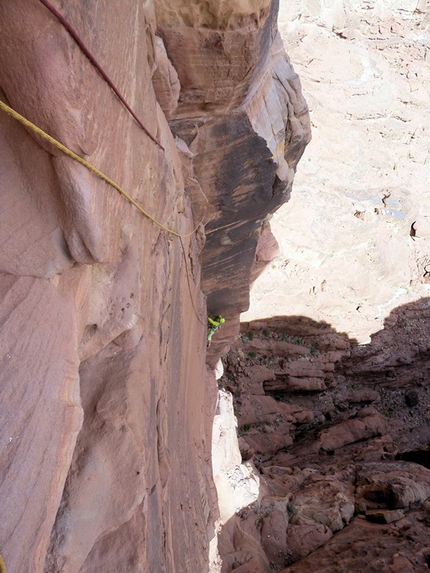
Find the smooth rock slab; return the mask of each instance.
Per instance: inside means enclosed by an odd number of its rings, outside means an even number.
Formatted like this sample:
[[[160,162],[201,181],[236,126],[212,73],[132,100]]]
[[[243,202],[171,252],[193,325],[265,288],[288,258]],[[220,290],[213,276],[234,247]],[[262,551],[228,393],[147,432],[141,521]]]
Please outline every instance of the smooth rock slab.
[[[51,530],[61,497],[77,436],[83,421],[82,409],[80,404],[77,345],[78,330],[75,315],[74,295],[67,284],[73,282],[69,272],[65,290],[57,288],[48,280],[2,274],[0,278],[0,290],[3,296],[0,311],[1,382],[0,387],[1,440],[0,467],[2,479],[0,502],[3,517],[0,522],[0,539],[1,551],[9,571],[42,571]]]

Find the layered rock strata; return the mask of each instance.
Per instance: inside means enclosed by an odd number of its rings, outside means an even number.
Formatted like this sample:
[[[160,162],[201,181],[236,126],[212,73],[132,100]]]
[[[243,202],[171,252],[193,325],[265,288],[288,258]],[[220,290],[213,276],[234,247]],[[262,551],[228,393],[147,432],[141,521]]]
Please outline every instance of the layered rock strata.
[[[0,233],[1,307],[1,504],[0,548],[9,572],[206,571],[218,511],[210,461],[211,434],[216,398],[213,374],[205,371],[207,309],[234,317],[246,307],[258,238],[267,235],[266,216],[288,198],[295,167],[309,136],[307,109],[296,77],[276,32],[277,3],[266,0],[192,5],[181,1],[109,4],[57,1],[54,6],[65,16],[123,94],[159,146],[134,121],[62,25],[39,2],[5,1],[0,4],[0,96],[2,100],[116,181],[161,224],[187,237],[179,238],[145,218],[111,187],[1,111],[0,157],[2,201]],[[232,320],[226,335],[231,337],[238,325]],[[212,362],[219,350],[214,343]]]
[[[305,317],[279,317],[242,324],[240,336],[225,360],[225,373],[220,383],[234,398],[242,460],[255,469],[252,479],[260,484],[252,502],[236,508],[221,535],[227,538],[220,544],[226,572],[238,569],[244,572],[258,571],[257,563],[265,563],[260,569],[299,573],[313,570],[343,573],[354,570],[398,572],[403,571],[425,571],[428,567],[428,518],[430,489],[429,424],[430,395],[426,384],[430,343],[427,326],[428,299],[395,309],[387,319],[384,329],[374,335],[369,345],[360,345],[324,323],[317,323]]]

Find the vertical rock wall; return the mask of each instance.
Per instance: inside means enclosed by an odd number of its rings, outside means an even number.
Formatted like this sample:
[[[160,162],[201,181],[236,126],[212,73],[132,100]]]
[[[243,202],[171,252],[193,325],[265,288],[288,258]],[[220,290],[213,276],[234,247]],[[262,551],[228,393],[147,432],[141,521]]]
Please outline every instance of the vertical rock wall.
[[[159,18],[159,29],[182,86],[177,109],[170,122],[173,132],[187,143],[192,154],[193,171],[208,201],[206,232],[207,240],[203,255],[203,288],[208,297],[208,307],[211,312],[227,314],[230,318],[247,309],[249,302],[249,286],[256,247],[265,217],[289,198],[296,165],[310,137],[307,106],[301,95],[299,81],[284,51],[276,26],[278,2],[239,2],[240,10],[215,2],[207,2],[192,25],[183,17],[181,3],[169,3],[170,11]]]
[[[256,245],[267,214],[288,197],[296,163],[309,136],[306,109],[296,77],[282,49],[276,31],[276,4],[267,1],[204,3],[205,9],[178,2],[103,3],[58,0],[54,6],[67,18],[162,148],[154,143],[128,113],[61,24],[39,1],[5,0],[0,5],[0,99],[111,177],[163,225],[189,237],[180,239],[148,220],[106,183],[0,111],[0,160],[2,208],[0,214],[1,353],[0,548],[10,573],[125,571],[206,571],[217,508],[210,463],[210,443],[216,391],[212,378],[205,384],[206,306],[200,283],[201,262],[210,312],[226,309],[232,316],[246,308]],[[207,246],[202,229],[191,233],[204,216]]]

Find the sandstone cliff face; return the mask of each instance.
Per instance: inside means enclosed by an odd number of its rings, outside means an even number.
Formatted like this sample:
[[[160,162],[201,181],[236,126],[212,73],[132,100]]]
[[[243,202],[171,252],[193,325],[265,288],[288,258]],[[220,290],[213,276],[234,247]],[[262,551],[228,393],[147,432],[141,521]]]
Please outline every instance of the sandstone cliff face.
[[[297,163],[309,138],[307,106],[301,95],[299,80],[288,61],[276,26],[277,2],[241,2],[234,8],[227,3],[196,8],[196,20],[192,26],[188,25],[189,18],[181,4],[164,12],[160,5],[159,30],[178,75],[182,88],[177,107],[170,122],[173,133],[187,143],[190,154],[190,166],[208,202],[206,214],[206,244],[202,254],[203,276],[203,290],[207,294],[209,312],[223,313],[231,317],[247,309],[249,304],[249,287],[257,243],[265,217],[288,199]]]
[[[5,1],[0,4],[0,98],[119,183],[156,219],[181,234],[189,234],[201,220],[206,225],[188,238],[178,239],[145,218],[108,185],[1,111],[0,116],[1,216],[1,428],[0,549],[10,573],[122,571],[208,571],[209,549],[218,512],[210,462],[211,432],[217,389],[212,374],[205,371],[206,313],[220,311],[231,317],[231,337],[239,311],[246,309],[258,238],[267,234],[266,216],[288,198],[296,164],[309,138],[307,110],[297,78],[284,52],[276,30],[277,3],[267,1],[207,2],[199,8],[181,0],[100,5],[57,1],[56,8],[68,19],[163,149],[156,145],[135,122],[60,23],[39,2]],[[220,349],[214,346],[211,362],[215,362]]]

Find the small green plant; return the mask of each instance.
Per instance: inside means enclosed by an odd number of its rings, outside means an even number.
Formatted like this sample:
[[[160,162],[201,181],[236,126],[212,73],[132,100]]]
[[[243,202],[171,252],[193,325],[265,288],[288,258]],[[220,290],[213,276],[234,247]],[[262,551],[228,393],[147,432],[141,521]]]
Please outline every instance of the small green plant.
[[[254,337],[254,333],[252,332],[248,332],[247,335],[249,341],[252,341]]]
[[[315,344],[312,344],[310,348],[310,352],[312,356],[316,356],[318,354],[318,350]]]
[[[265,330],[262,331],[263,336],[266,338],[268,338],[270,336],[270,332],[269,331],[265,329]]]
[[[256,358],[257,354],[254,352],[248,352],[248,357],[251,358]]]

